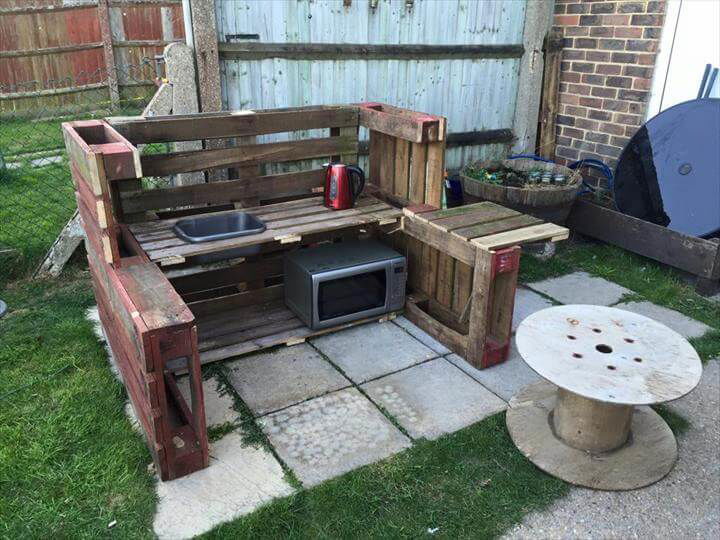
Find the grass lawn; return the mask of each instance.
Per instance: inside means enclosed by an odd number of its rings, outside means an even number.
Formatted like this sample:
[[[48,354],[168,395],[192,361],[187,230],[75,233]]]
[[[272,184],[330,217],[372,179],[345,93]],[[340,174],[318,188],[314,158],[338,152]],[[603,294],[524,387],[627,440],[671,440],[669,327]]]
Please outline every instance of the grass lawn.
[[[123,412],[125,392],[108,370],[106,355],[85,318],[85,310],[94,303],[86,272],[75,266],[57,281],[0,283],[0,295],[12,309],[0,325],[0,537],[82,537],[113,536],[133,538],[151,537],[155,500],[152,477],[146,468],[151,460],[140,436],[133,432]],[[515,449],[505,429],[502,413],[433,442],[418,442],[414,447],[387,460],[357,470],[316,487],[276,501],[239,520],[220,526],[206,535],[213,538],[417,537],[438,526],[438,537],[495,537],[530,511],[544,507],[568,491],[567,485],[540,472]],[[582,269],[625,285],[652,301],[677,309],[716,328],[715,334],[697,341],[705,356],[719,354],[720,308],[695,294],[677,275],[648,261],[604,245],[570,244],[547,264],[524,258],[522,276],[527,281]],[[687,421],[663,406],[659,411],[677,433],[687,428]],[[116,519],[117,525],[108,532],[107,525]]]

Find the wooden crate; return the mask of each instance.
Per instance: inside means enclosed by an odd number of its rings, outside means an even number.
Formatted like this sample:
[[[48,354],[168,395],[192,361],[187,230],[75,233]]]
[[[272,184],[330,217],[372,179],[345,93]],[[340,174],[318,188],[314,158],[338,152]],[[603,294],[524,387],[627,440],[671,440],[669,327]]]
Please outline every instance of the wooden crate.
[[[672,230],[619,212],[580,198],[575,204],[568,218],[568,226],[575,231],[587,236],[598,239],[697,276],[696,289],[700,294],[715,294],[720,283],[720,239],[704,239],[680,233]]]
[[[372,235],[397,244],[415,260],[429,248],[410,241],[407,247],[398,232],[402,215],[401,207],[411,201],[439,204],[443,171],[445,119],[380,104],[363,104],[147,118],[129,117],[64,123],[63,129],[87,241],[88,259],[103,326],[162,480],[176,478],[208,465],[208,450],[200,371],[201,364],[277,345],[298,343],[310,336],[365,322],[361,321],[316,332],[305,327],[283,304],[282,256],[286,251],[322,242]],[[321,205],[324,171],[319,168],[283,173],[262,171],[268,165],[329,157],[356,164],[359,126],[370,127],[370,182],[367,193],[352,210],[332,212]],[[238,207],[263,218],[269,228],[261,235],[203,244],[186,244],[170,232],[173,224],[180,216],[233,210]],[[228,178],[223,181],[154,188],[150,184],[161,176],[200,171],[207,179]],[[204,150],[164,153],[140,153],[140,145],[206,140]],[[321,137],[257,144],[257,137],[269,134],[323,129]],[[200,261],[202,256],[233,248],[257,246],[256,255],[210,263]],[[419,264],[410,267],[413,281],[433,282],[432,268]],[[175,376],[189,372],[192,394],[188,404],[180,394]],[[453,295],[449,284],[444,284],[444,296]]]
[[[558,241],[567,238],[569,233],[567,229],[489,202],[482,202],[455,208],[441,210],[427,204],[405,207],[402,228],[406,234],[455,262],[472,269],[472,284],[464,306],[459,314],[445,306],[435,298],[422,293],[411,295],[406,305],[406,317],[478,368],[486,368],[506,360],[510,345],[512,319],[520,256],[520,244],[545,240]]]

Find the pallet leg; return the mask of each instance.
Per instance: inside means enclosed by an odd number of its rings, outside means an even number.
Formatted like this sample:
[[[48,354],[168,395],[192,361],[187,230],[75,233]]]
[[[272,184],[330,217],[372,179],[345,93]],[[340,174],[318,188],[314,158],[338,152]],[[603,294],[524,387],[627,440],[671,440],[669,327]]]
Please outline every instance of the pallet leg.
[[[519,268],[520,248],[516,246],[495,252],[478,248],[474,267],[472,302],[469,318],[467,356],[466,360],[472,365],[480,369],[486,368],[504,361],[507,357],[510,345],[513,308]]]

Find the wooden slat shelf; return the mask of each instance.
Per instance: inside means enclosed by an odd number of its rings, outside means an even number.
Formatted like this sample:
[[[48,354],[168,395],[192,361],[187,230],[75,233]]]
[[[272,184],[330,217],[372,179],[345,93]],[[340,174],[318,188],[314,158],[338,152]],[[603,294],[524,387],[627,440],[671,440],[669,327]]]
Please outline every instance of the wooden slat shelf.
[[[214,312],[204,316],[197,316],[198,336],[198,345],[201,364],[217,361],[278,345],[290,345],[302,342],[311,337],[378,320],[382,321],[394,318],[397,313],[391,313],[380,318],[376,317],[355,321],[334,327],[317,330],[312,330],[306,326],[286,307],[282,298],[262,304],[256,304]]]
[[[238,248],[258,245],[271,242],[289,243],[298,242],[306,235],[335,230],[348,227],[366,225],[384,225],[396,222],[402,215],[402,211],[371,196],[365,195],[358,200],[355,208],[338,211],[330,210],[323,205],[322,197],[313,197],[281,203],[243,209],[243,211],[255,216],[266,224],[267,230],[262,233],[243,237],[199,243],[190,243],[183,240],[174,233],[173,227],[179,218],[131,224],[129,228],[141,247],[151,260],[165,266],[184,262],[185,258]]]

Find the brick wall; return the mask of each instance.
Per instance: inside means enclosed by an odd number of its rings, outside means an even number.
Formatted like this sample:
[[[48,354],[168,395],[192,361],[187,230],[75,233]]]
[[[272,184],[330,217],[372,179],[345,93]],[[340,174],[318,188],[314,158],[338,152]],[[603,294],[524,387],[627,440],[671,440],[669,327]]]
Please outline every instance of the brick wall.
[[[554,26],[561,30],[564,36],[557,130],[556,160],[562,164],[588,157],[600,159],[614,168],[618,156],[627,141],[644,122],[646,109],[664,16],[665,2],[659,1],[555,0]]]

